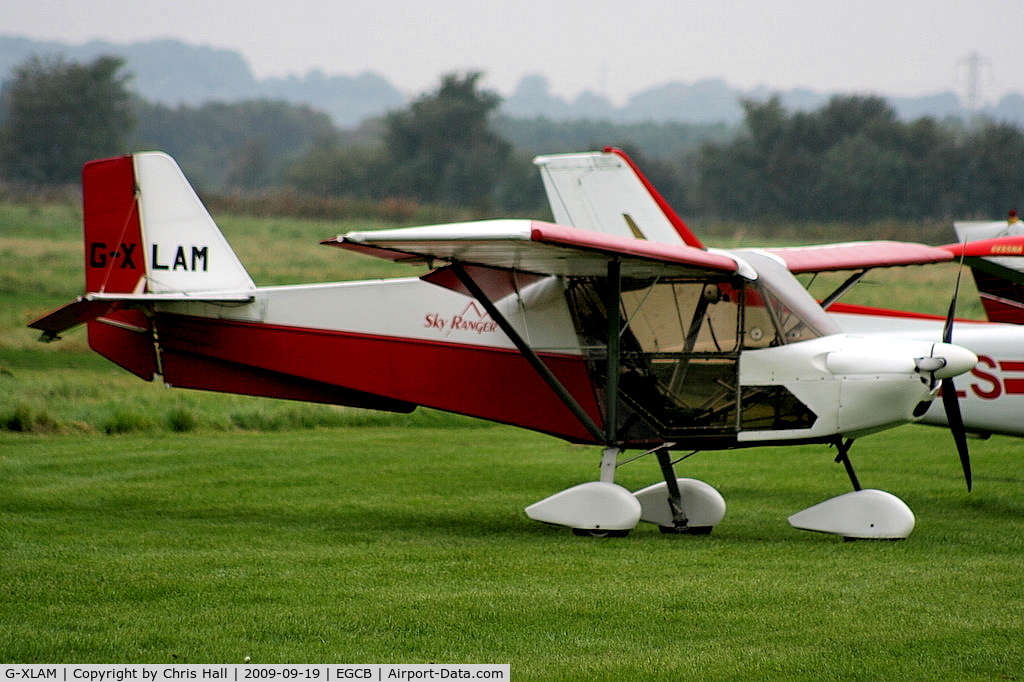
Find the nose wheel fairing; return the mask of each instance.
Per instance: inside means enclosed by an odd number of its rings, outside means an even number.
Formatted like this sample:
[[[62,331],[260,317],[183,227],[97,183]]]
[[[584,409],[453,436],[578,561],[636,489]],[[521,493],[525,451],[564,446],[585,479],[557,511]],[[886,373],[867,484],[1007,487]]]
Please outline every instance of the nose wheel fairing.
[[[880,490],[862,489],[835,497],[789,516],[788,520],[791,526],[798,529],[837,535],[849,539],[906,539],[915,527],[915,515],[904,502],[892,494]]]

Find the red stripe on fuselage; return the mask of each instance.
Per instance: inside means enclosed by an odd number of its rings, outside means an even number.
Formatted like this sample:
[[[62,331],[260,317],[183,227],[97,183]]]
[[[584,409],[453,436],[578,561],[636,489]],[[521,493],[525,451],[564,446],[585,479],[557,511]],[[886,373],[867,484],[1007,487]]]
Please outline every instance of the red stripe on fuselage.
[[[1020,378],[1003,378],[1003,387],[1006,394],[1024,394],[1024,379]],[[1024,372],[1024,362],[1020,361],[1000,361],[999,366],[1002,372]]]
[[[1018,394],[1016,395],[1024,394],[1024,379],[1004,379],[1003,384],[1004,390],[1006,394]]]
[[[433,342],[422,340],[164,314],[155,318],[161,346],[173,355],[209,358],[369,394],[550,433],[574,442],[594,442],[591,436],[519,352],[515,350]],[[543,360],[598,425],[603,421],[583,357],[557,354],[542,354]],[[207,382],[206,389],[242,392],[230,386],[219,388]],[[165,381],[176,383],[165,368]]]
[[[415,405],[288,375],[282,375],[271,371],[210,358],[186,355],[164,350],[161,355],[164,382],[177,387],[292,400],[323,403],[399,412],[411,412]]]

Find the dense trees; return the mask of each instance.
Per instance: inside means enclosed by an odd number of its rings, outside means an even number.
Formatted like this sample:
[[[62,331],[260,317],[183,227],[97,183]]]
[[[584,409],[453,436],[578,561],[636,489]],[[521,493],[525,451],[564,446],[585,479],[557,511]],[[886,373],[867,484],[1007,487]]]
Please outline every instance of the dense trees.
[[[408,108],[391,112],[385,118],[384,144],[388,160],[393,166],[390,182],[392,188],[420,201],[453,205],[469,205],[487,200],[497,187],[500,176],[511,157],[511,145],[491,130],[490,119],[502,100],[496,93],[478,90],[479,73],[471,73],[461,77],[455,74],[444,75],[439,90],[414,100]]]
[[[174,155],[200,191],[240,195],[284,189],[295,194],[366,203],[397,199],[399,204],[467,208],[480,215],[519,213],[544,216],[545,203],[539,178],[529,159],[534,155],[615,146],[626,148],[663,194],[683,215],[779,221],[869,221],[887,218],[911,220],[1002,216],[1010,208],[1024,208],[1024,132],[1011,125],[984,121],[901,120],[887,101],[877,97],[839,96],[814,111],[788,111],[778,99],[743,102],[744,125],[735,131],[723,125],[613,124],[606,121],[559,122],[496,117],[501,98],[479,87],[481,73],[446,74],[437,89],[355,130],[339,131],[326,114],[303,106],[267,100],[171,107],[131,99],[120,59],[103,57],[88,65],[33,58],[20,67],[0,95],[0,180],[34,183],[74,183],[84,160],[140,149],[162,149]]]
[[[871,220],[883,218],[918,219],[1001,215],[1024,199],[1024,167],[1017,161],[1024,150],[1024,134],[1016,127],[984,121],[968,126],[941,125],[928,117],[904,123],[881,97],[834,97],[827,105],[813,112],[788,113],[775,98],[764,102],[745,102],[745,131],[729,143],[704,146],[698,164],[700,205],[707,211],[721,216],[802,220]]]
[[[414,100],[407,108],[393,111],[384,117],[380,136],[376,144],[348,147],[338,144],[322,146],[298,161],[288,174],[289,182],[298,188],[328,193],[336,196],[397,197],[429,204],[475,208],[484,212],[494,209],[515,210],[526,205],[534,208],[540,201],[539,182],[535,186],[526,179],[532,172],[527,161],[515,155],[512,145],[494,130],[492,120],[501,100],[495,93],[478,89],[480,73],[472,72],[464,75],[450,74],[443,77],[439,88]]]
[[[128,85],[130,77],[122,72],[123,60],[113,57],[100,57],[90,64],[67,63],[61,59],[32,58],[16,69],[14,78],[5,85],[2,95],[3,124],[0,128],[0,174],[10,180],[36,183],[64,183],[77,181],[82,164],[87,160],[123,152],[125,140],[134,122]]]
[[[186,171],[192,183],[201,190],[218,192],[263,190],[283,183],[285,169],[299,157],[320,146],[332,144],[338,133],[327,115],[307,107],[269,100],[252,100],[234,103],[212,102],[197,106],[181,105],[174,107],[138,102],[136,108],[139,124],[133,139],[135,149],[159,149],[173,155]]]

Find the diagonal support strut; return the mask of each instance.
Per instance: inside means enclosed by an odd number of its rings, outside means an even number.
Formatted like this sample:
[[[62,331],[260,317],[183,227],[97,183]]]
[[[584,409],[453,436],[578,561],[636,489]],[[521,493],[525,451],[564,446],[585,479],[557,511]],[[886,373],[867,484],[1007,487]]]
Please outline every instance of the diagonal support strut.
[[[495,322],[512,342],[527,361],[556,394],[596,441],[606,443],[606,437],[602,430],[541,359],[512,326],[458,261],[452,261],[452,271],[475,299],[480,303]]]

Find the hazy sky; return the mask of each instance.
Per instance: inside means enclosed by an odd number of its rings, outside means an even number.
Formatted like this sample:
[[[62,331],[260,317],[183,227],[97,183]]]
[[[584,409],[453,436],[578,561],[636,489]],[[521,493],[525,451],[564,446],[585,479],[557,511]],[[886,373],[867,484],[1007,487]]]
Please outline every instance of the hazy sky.
[[[485,71],[485,85],[508,95],[524,74],[544,73],[557,94],[572,97],[589,88],[620,102],[636,91],[673,80],[687,82],[718,76],[735,86],[808,87],[822,91],[867,92],[889,95],[921,95],[953,89],[963,94],[968,72],[964,58],[974,51],[984,58],[978,79],[983,99],[992,101],[1008,91],[1024,92],[1024,0],[782,0],[755,2],[668,0],[260,0],[5,0],[0,7],[0,33],[80,43],[99,38],[121,43],[170,36],[190,43],[240,50],[258,77],[301,74],[316,67],[329,74],[355,75],[368,70],[377,72],[411,95],[435,88],[442,73],[469,69]]]

